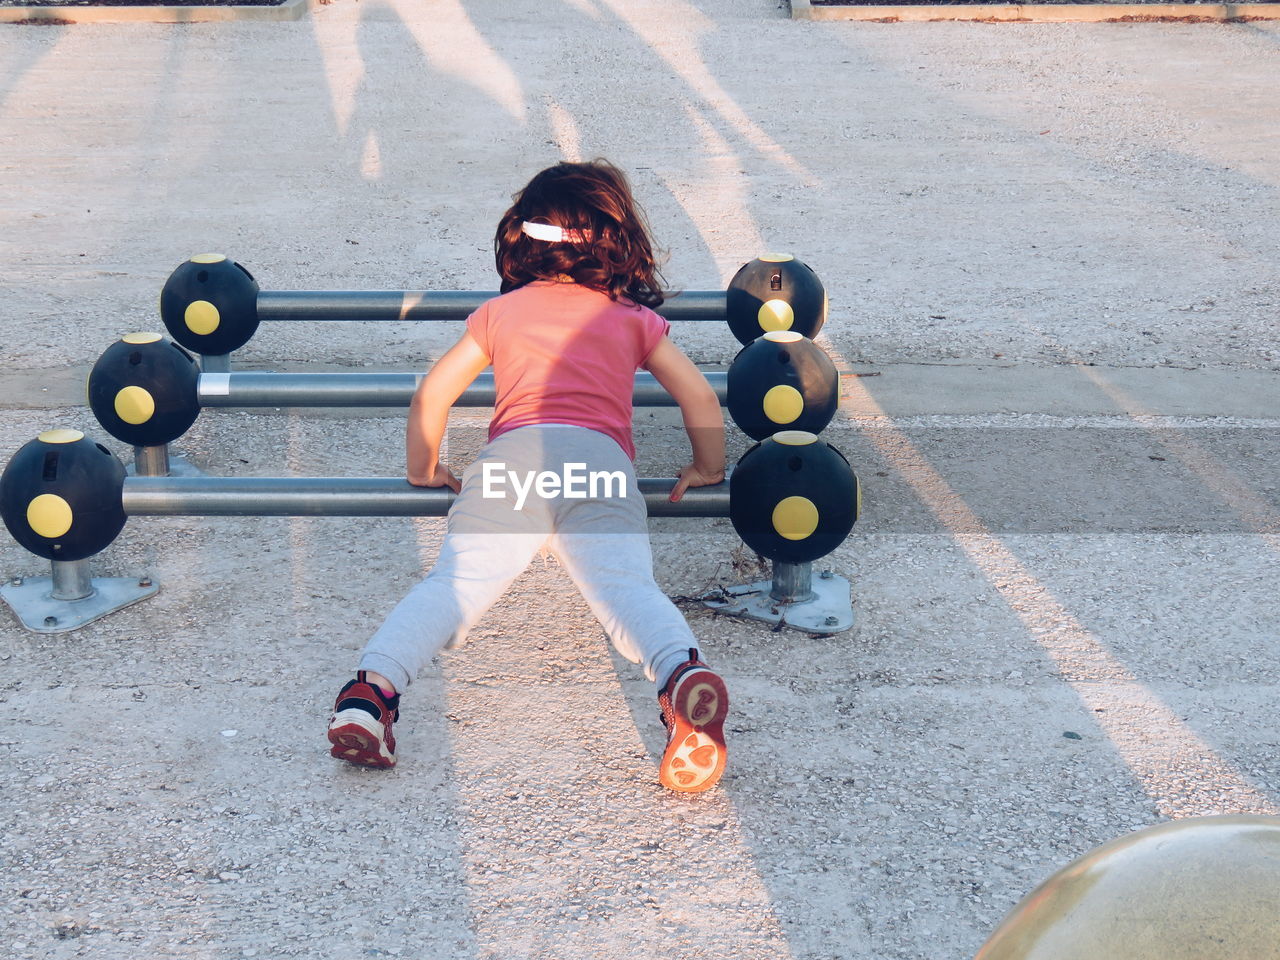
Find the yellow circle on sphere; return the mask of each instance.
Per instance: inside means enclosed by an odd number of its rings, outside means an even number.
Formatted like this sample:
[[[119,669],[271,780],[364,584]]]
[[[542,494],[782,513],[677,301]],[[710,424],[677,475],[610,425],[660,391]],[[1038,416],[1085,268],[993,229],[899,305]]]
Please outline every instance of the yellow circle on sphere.
[[[220,321],[220,315],[217,307],[208,301],[198,300],[189,304],[185,310],[184,319],[187,327],[194,333],[201,335],[207,335],[212,333],[218,328]]]
[[[210,264],[223,262],[227,259],[225,255],[212,253],[197,255],[191,258],[191,262],[201,264]]]
[[[803,540],[812,534],[817,528],[819,517],[817,508],[809,499],[798,496],[792,496],[784,499],[775,506],[772,515],[772,525],[779,535],[789,540]]]
[[[794,256],[787,253],[765,253],[758,258],[763,262],[786,262],[794,260]]]
[[[778,385],[767,391],[762,402],[763,412],[770,421],[777,424],[786,424],[794,422],[803,412],[804,399],[800,392],[790,385]]]
[[[764,334],[763,338],[772,342],[779,343],[793,343],[804,339],[802,335],[796,332],[790,331],[771,331]]]
[[[123,342],[133,345],[141,345],[156,342],[162,339],[160,333],[150,332],[137,332],[125,335],[121,338]]]
[[[155,400],[149,392],[140,386],[126,386],[117,393],[114,402],[114,408],[116,413],[124,422],[135,425],[140,425],[151,419],[155,412],[156,407]]]
[[[38,435],[38,439],[43,442],[53,444],[73,443],[83,439],[84,434],[78,430],[68,429],[53,429],[42,432]]]
[[[33,499],[29,504],[27,510],[27,520],[30,527],[37,535],[50,539],[61,537],[71,528],[73,516],[71,506],[62,498],[53,494],[42,494]]]
[[[786,431],[780,431],[772,435],[771,439],[778,443],[793,446],[802,446],[814,443],[818,440],[817,436],[811,432],[796,430],[790,430]]]
[[[789,329],[794,323],[794,312],[790,304],[780,299],[772,299],[767,301],[759,308],[757,317],[760,327],[766,331],[780,331]]]

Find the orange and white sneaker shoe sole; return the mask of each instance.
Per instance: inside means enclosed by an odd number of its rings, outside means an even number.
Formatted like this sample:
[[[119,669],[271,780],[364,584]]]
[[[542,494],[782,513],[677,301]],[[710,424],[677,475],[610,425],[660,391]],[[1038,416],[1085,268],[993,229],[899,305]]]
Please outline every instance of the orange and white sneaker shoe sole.
[[[395,767],[396,758],[383,739],[382,724],[364,709],[350,708],[333,715],[328,731],[328,739],[332,743],[331,756],[359,765],[383,768]]]
[[[667,746],[660,763],[659,780],[663,786],[674,791],[690,793],[706,791],[717,783],[724,771],[727,757],[722,726],[728,711],[728,694],[723,680],[709,669],[693,669],[680,677],[671,696],[673,719]]]

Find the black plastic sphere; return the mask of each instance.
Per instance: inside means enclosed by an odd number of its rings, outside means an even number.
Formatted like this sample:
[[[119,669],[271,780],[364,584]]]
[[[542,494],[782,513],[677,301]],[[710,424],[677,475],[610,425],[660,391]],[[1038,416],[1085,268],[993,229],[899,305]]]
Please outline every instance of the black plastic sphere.
[[[0,516],[16,541],[34,554],[50,560],[73,561],[84,559],[104,549],[118,536],[126,521],[122,503],[125,468],[112,453],[75,430],[48,430],[22,447],[11,459],[0,477]]]
[[[195,360],[179,346],[155,333],[128,334],[108,348],[97,361],[88,378],[88,401],[98,421],[112,437],[135,446],[154,446],[168,443],[183,435],[199,415],[198,385],[199,371]]]
[[[793,331],[780,331],[766,334],[744,347],[734,359],[727,373],[727,408],[736,425],[754,440],[761,440],[781,430],[797,430],[818,433],[830,423],[838,408],[839,378],[834,364],[825,352],[812,341]]]
[[[203,254],[195,257],[176,268],[166,282],[160,296],[161,317],[172,338],[190,351],[207,355],[223,355],[238,349],[251,339],[258,326],[257,301],[259,285],[244,267],[220,254]]]
[[[859,481],[844,456],[833,447],[804,431],[782,431],[756,444],[744,454],[730,475],[730,518],[737,533],[748,547],[770,560],[797,563],[810,562],[828,554],[846,540],[860,511]]]
[[[726,293],[726,316],[730,329],[741,343],[748,344],[767,332],[790,330],[812,339],[825,323],[827,312],[827,298],[823,284],[812,269],[789,254],[770,253],[744,264],[731,280]]]

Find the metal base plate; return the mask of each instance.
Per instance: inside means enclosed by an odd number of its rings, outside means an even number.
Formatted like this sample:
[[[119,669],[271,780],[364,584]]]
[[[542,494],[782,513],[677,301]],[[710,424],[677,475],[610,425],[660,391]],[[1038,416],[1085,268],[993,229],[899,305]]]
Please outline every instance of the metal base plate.
[[[855,624],[848,579],[824,571],[824,575],[814,575],[812,582],[813,598],[804,601],[787,603],[775,600],[769,595],[773,582],[768,580],[726,588],[722,598],[704,600],[704,605],[727,615],[774,624],[776,629],[788,627],[816,634],[833,634],[849,630]]]
[[[93,592],[88,597],[70,602],[52,598],[52,576],[10,580],[0,587],[0,595],[27,629],[46,634],[69,632],[125,607],[154,595],[159,590],[159,585],[146,578],[92,578]]]

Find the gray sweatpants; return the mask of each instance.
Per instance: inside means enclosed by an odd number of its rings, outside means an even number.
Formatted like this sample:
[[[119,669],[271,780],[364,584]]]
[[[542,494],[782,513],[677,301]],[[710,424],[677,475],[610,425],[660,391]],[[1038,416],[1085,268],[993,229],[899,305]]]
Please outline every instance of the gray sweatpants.
[[[697,645],[684,617],[654,582],[644,503],[629,458],[613,439],[593,430],[569,425],[536,425],[509,431],[487,444],[463,475],[461,493],[449,511],[446,536],[436,563],[426,577],[392,611],[367,644],[359,669],[378,672],[402,691],[442,648],[458,644],[544,545],[564,566],[621,656],[642,666],[648,679],[661,683],[688,658],[688,649]]]

